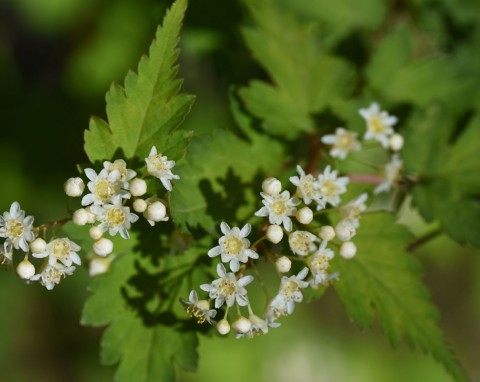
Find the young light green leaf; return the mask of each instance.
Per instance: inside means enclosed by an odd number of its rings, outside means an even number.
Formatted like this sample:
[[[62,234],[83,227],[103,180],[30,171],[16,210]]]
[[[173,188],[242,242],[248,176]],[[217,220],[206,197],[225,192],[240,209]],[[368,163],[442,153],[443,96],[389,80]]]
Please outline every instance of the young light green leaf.
[[[458,381],[465,381],[466,377],[462,369],[454,357],[438,325],[439,314],[429,298],[428,290],[420,281],[421,267],[417,260],[403,249],[412,237],[405,228],[395,223],[393,216],[382,214],[364,216],[355,241],[358,249],[355,257],[349,260],[335,258],[334,265],[341,277],[335,284],[335,289],[346,308],[349,316],[362,328],[371,326],[377,314],[385,334],[389,339],[392,346],[396,346],[402,338],[413,348],[417,346],[434,357],[438,362],[442,363],[448,372]]]
[[[419,180],[415,185],[413,190],[414,202],[418,207],[423,216],[428,219],[438,219],[447,233],[460,244],[469,243],[480,247],[480,204],[478,200],[480,193],[480,163],[476,157],[480,149],[480,112],[473,116],[458,138],[452,142],[456,120],[447,107],[431,106],[423,111],[416,113],[408,123],[405,135],[405,141],[404,158],[407,172],[413,173]]]
[[[288,139],[293,139],[303,132],[311,131],[315,127],[312,115],[325,109],[334,98],[350,94],[355,82],[355,72],[345,61],[322,52],[313,30],[299,25],[293,18],[277,9],[268,1],[251,3],[250,10],[256,26],[243,29],[243,34],[247,45],[260,65],[270,74],[273,84],[255,80],[250,82],[248,87],[240,89],[239,94],[249,112],[262,120],[265,130]]]
[[[142,58],[139,64],[138,73],[129,72],[125,79],[124,88],[114,83],[106,95],[108,123],[95,119],[91,120],[90,129],[85,131],[85,151],[92,162],[109,158],[120,149],[124,157],[130,159],[134,157],[145,158],[152,146],[156,145],[159,151],[178,161],[188,143],[188,137],[185,132],[177,129],[188,113],[193,102],[193,96],[180,93],[182,81],[175,78],[178,68],[176,64],[179,52],[178,48],[179,34],[187,4],[187,0],[177,0],[165,16],[163,26],[158,28],[155,40],[150,47],[149,55]]]

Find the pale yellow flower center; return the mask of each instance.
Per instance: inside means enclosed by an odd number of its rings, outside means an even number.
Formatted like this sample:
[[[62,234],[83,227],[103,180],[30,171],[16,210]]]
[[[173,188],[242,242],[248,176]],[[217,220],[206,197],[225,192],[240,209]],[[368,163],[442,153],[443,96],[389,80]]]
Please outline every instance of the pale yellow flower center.
[[[282,215],[286,213],[287,211],[287,206],[285,200],[282,199],[274,201],[271,205],[271,208],[272,212],[276,215]]]
[[[71,251],[70,245],[69,243],[63,240],[56,240],[53,244],[50,250],[51,253],[58,259],[67,258]]]
[[[317,270],[318,271],[324,271],[328,269],[329,267],[329,259],[327,256],[323,255],[317,255],[312,259],[310,263],[313,269]]]
[[[237,255],[241,253],[244,249],[244,247],[243,242],[237,237],[231,236],[227,238],[223,244],[225,251],[230,255]]]
[[[115,190],[112,184],[106,179],[101,179],[96,183],[95,188],[95,193],[96,195],[101,201],[105,201],[109,199],[115,194]]]
[[[119,172],[121,181],[125,181],[127,176],[127,170],[125,161],[121,160],[116,160],[110,165],[109,170],[111,172],[115,170],[116,170]]]
[[[351,150],[355,143],[355,138],[353,134],[346,133],[339,136],[336,141],[336,146],[340,149],[344,151],[348,151]]]
[[[376,134],[380,134],[384,133],[386,129],[386,125],[383,122],[379,117],[375,115],[376,116],[371,117],[369,121],[369,125],[371,130]]]
[[[312,198],[315,194],[313,176],[309,174],[302,180],[301,185],[301,191],[299,188],[300,197],[308,197]]]
[[[5,232],[7,236],[8,237],[13,238],[17,238],[22,236],[24,232],[24,228],[23,223],[16,219],[14,219],[6,222],[5,227]]]
[[[161,154],[156,154],[158,155],[153,155],[149,157],[149,160],[152,167],[157,171],[166,171],[168,170],[167,166],[167,162]]]
[[[338,187],[335,181],[329,180],[325,180],[322,184],[320,188],[320,192],[327,198],[336,196],[338,192]]]
[[[298,231],[293,233],[290,237],[290,238],[289,242],[293,251],[299,253],[303,254],[307,254],[311,245],[311,241],[309,237],[303,232],[298,232]]]
[[[282,285],[282,294],[287,297],[291,296],[299,289],[297,283],[293,281],[289,281]]]
[[[109,225],[112,226],[122,225],[125,221],[126,217],[125,214],[121,208],[116,207],[108,210],[106,214],[106,219]]]
[[[236,287],[235,283],[230,280],[226,279],[223,279],[220,283],[218,287],[219,292],[223,295],[225,296],[229,296],[235,293],[236,291]]]

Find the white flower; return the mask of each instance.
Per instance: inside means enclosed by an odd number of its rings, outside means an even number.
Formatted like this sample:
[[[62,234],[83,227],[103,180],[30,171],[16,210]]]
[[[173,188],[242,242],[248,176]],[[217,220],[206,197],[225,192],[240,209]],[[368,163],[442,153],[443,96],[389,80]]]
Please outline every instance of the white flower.
[[[19,249],[25,252],[29,252],[29,242],[33,240],[35,236],[32,229],[34,218],[33,216],[29,216],[25,217],[25,212],[20,209],[19,203],[15,201],[11,206],[9,212],[5,212],[0,217],[0,237],[5,238],[4,247],[4,254],[7,259],[9,253],[11,258],[12,248]]]
[[[389,142],[389,136],[394,133],[393,127],[397,122],[397,118],[388,114],[386,111],[381,111],[379,106],[377,103],[373,103],[366,109],[360,109],[359,113],[365,120],[367,124],[367,130],[364,136],[364,140],[375,140],[381,143],[384,148],[388,148]]]
[[[73,177],[67,180],[64,184],[64,190],[67,195],[71,197],[78,197],[82,195],[85,187],[83,180],[81,178],[77,177],[73,178]]]
[[[289,272],[290,271],[292,262],[291,261],[288,257],[284,256],[282,256],[275,261],[275,266],[278,272],[283,273]]]
[[[265,179],[262,183],[262,190],[267,194],[271,195],[275,195],[280,193],[282,188],[281,182],[277,179],[273,177],[270,177]]]
[[[242,277],[238,281],[232,272],[227,273],[223,264],[219,263],[217,266],[217,272],[220,278],[215,280],[210,284],[203,284],[199,287],[205,291],[209,292],[209,297],[215,299],[215,308],[220,308],[225,302],[229,308],[236,302],[241,306],[245,306],[248,304],[247,291],[244,287],[253,281],[253,276],[250,275]]]
[[[394,154],[391,161],[385,165],[384,174],[384,181],[380,184],[374,189],[374,193],[377,194],[390,191],[392,187],[397,187],[398,183],[401,178],[400,175],[403,168],[403,161],[399,159],[398,155]]]
[[[197,321],[197,323],[202,324],[206,321],[210,324],[216,324],[212,319],[216,316],[217,312],[215,309],[209,309],[209,304],[207,300],[203,300],[199,301],[196,291],[192,290],[189,295],[189,302],[181,298],[181,303],[185,308],[190,317],[194,317]]]
[[[263,217],[268,215],[270,224],[274,224],[279,225],[283,224],[287,232],[292,230],[292,222],[289,216],[295,215],[296,211],[295,206],[300,202],[295,198],[290,198],[290,195],[288,191],[284,191],[280,194],[276,195],[271,195],[261,192],[260,194],[265,199],[261,202],[265,205],[261,209],[255,212],[255,216]]]
[[[269,225],[266,232],[266,236],[269,241],[275,244],[277,244],[282,240],[284,233],[283,234],[283,229],[278,225]]]
[[[267,334],[269,327],[275,328],[281,325],[278,323],[269,321],[261,318],[252,313],[251,313],[248,319],[250,321],[251,325],[249,330],[243,333],[236,333],[236,339],[244,337],[251,339],[259,335],[263,334]]]
[[[109,172],[104,168],[98,175],[93,169],[87,168],[84,171],[90,182],[88,182],[87,186],[91,193],[85,195],[82,199],[81,205],[85,206],[93,204],[96,205],[101,205],[110,202],[115,195],[121,195],[121,197],[129,199],[130,195],[127,191],[121,190],[122,182],[119,182],[120,174],[118,170]]]
[[[35,273],[35,268],[33,264],[27,259],[23,259],[17,266],[16,269],[17,275],[23,279],[30,279]]]
[[[349,177],[343,177],[337,178],[337,170],[332,171],[329,164],[325,169],[323,174],[318,175],[318,188],[325,202],[330,204],[335,207],[341,202],[340,195],[346,192],[346,187],[349,182]]]
[[[8,265],[12,262],[12,258],[13,254],[10,250],[10,252],[5,252],[3,246],[0,246],[0,264],[4,264]],[[11,249],[13,250],[12,247]]]
[[[153,146],[149,154],[148,158],[145,158],[148,173],[156,177],[161,181],[163,185],[168,191],[172,191],[172,186],[170,181],[173,179],[181,179],[178,175],[173,174],[171,171],[175,164],[176,163],[172,160],[169,161],[167,157],[157,153],[157,150],[155,146]]]
[[[327,271],[330,265],[329,262],[334,256],[334,252],[330,249],[326,248],[327,242],[323,241],[320,247],[317,252],[308,258],[308,265],[311,271],[313,278],[310,282],[311,286],[315,288],[319,284],[326,284],[330,279]]]
[[[155,196],[152,197],[145,200],[146,205],[146,209],[144,210],[143,215],[151,226],[154,226],[156,222],[166,221],[170,220],[168,216],[166,216],[167,213],[166,206]]]
[[[355,228],[359,228],[359,220],[361,213],[366,210],[366,205],[365,203],[368,198],[368,194],[363,192],[360,196],[341,207],[339,210],[344,219],[348,220],[352,223]]]
[[[347,219],[342,219],[335,227],[335,231],[337,238],[341,240],[342,241],[348,241],[353,237],[355,236],[356,232],[356,228],[354,224],[351,220]]]
[[[296,168],[299,175],[290,177],[290,181],[297,187],[296,194],[299,198],[303,199],[304,203],[308,205],[313,201],[322,207],[319,208],[324,208],[325,204],[322,198],[322,196],[318,190],[318,184],[315,178],[310,174],[306,175],[304,171],[298,164]]]
[[[313,243],[319,239],[313,234],[309,232],[305,231],[295,231],[289,235],[289,244],[291,249],[293,253],[301,256],[305,256],[309,254],[307,253],[314,251],[318,247]]]
[[[78,245],[67,238],[59,238],[51,241],[46,245],[45,251],[38,253],[33,253],[32,255],[37,258],[44,258],[48,256],[48,262],[50,266],[54,265],[59,261],[68,268],[74,263],[80,266],[81,262],[79,255],[75,253],[81,249]]]
[[[308,273],[308,268],[305,267],[298,275],[294,275],[289,277],[283,276],[281,282],[280,291],[273,299],[269,305],[275,310],[274,316],[276,317],[282,315],[292,314],[294,309],[294,303],[303,301],[303,295],[301,289],[308,287],[308,282],[303,281]]]
[[[139,217],[135,214],[130,212],[130,207],[121,205],[121,199],[120,195],[116,195],[113,199],[111,204],[109,203],[102,206],[92,206],[91,209],[94,214],[97,215],[97,219],[101,223],[97,226],[104,232],[108,231],[111,236],[113,236],[120,232],[121,237],[125,239],[129,239],[129,234],[128,230],[132,223],[136,222]]]
[[[329,152],[332,157],[337,157],[341,159],[345,159],[348,154],[353,151],[357,151],[361,148],[360,144],[357,139],[357,133],[349,131],[341,127],[336,129],[335,134],[324,135],[321,139],[322,142],[329,145],[333,145]]]
[[[31,277],[29,281],[36,281],[40,280],[41,285],[45,286],[49,290],[53,289],[55,285],[59,284],[62,278],[63,278],[67,275],[72,275],[76,267],[72,266],[66,266],[60,263],[56,262],[53,266],[49,264],[44,268],[42,272]]]
[[[220,226],[221,230],[224,235],[219,240],[219,245],[209,250],[208,255],[210,257],[221,255],[221,259],[224,264],[230,262],[230,267],[231,271],[236,272],[240,269],[240,263],[246,263],[249,258],[258,259],[258,254],[254,251],[250,249],[250,241],[246,238],[249,234],[251,230],[250,224],[246,224],[241,230],[237,227],[230,228],[225,222],[222,222]]]
[[[342,257],[346,259],[350,259],[354,257],[356,254],[357,250],[356,246],[353,242],[349,241],[342,243],[339,252]]]
[[[109,269],[111,264],[111,258],[103,257],[96,257],[92,259],[91,259],[88,264],[88,270],[89,274],[91,277],[102,274],[106,273]]]
[[[123,159],[116,159],[113,163],[108,161],[103,161],[104,168],[110,174],[116,172],[114,171],[118,172],[118,177],[116,181],[120,183],[122,188],[128,191],[129,187],[129,181],[133,179],[136,175],[136,172],[132,170],[127,168],[126,163]]]

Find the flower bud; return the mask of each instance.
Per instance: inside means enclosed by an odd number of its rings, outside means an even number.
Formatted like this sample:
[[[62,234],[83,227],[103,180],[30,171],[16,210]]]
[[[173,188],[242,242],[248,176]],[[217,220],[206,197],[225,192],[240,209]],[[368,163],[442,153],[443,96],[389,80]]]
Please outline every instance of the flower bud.
[[[276,195],[280,193],[282,188],[281,182],[277,179],[273,177],[269,177],[262,182],[262,191],[269,195]]]
[[[30,243],[30,248],[33,254],[34,253],[41,253],[45,251],[47,244],[42,238],[38,238],[36,239]]]
[[[356,234],[356,230],[352,223],[345,219],[339,222],[335,227],[335,232],[337,237],[342,241],[349,241]]]
[[[321,239],[325,241],[329,241],[333,239],[335,236],[335,230],[332,226],[328,225],[321,227],[320,231],[318,235]]]
[[[92,226],[89,230],[89,235],[93,240],[97,240],[101,238],[103,235],[103,231],[97,226]]]
[[[275,263],[277,270],[281,273],[285,273],[290,271],[292,262],[291,261],[288,257],[284,256],[281,256],[283,257],[278,258]]]
[[[147,209],[147,205],[148,206],[146,201],[142,199],[136,199],[133,203],[133,209],[138,213],[142,213]]]
[[[19,263],[16,268],[16,271],[19,276],[23,279],[29,279],[33,276],[35,275],[35,268],[33,264],[26,259],[25,259]]]
[[[267,228],[266,235],[267,239],[271,242],[275,244],[279,243],[282,240],[283,236],[283,229],[278,225],[271,225]]]
[[[73,177],[67,180],[64,184],[64,190],[67,195],[71,197],[78,197],[82,195],[85,187],[83,180],[81,178],[77,177],[73,178]]]
[[[81,209],[76,210],[73,214],[72,220],[75,225],[81,226],[86,225],[89,221],[89,213],[83,208],[79,208]]]
[[[229,322],[225,319],[222,319],[217,323],[216,328],[219,334],[224,335],[228,334],[230,331],[230,326]]]
[[[403,138],[400,134],[396,133],[390,137],[388,142],[389,148],[393,151],[397,152],[401,150],[404,144],[404,140]]]
[[[237,333],[242,333],[242,334],[246,333],[251,329],[252,325],[251,321],[245,317],[241,316],[239,316],[233,323],[232,325],[234,329]]]
[[[88,219],[87,222],[88,224],[92,224],[95,223],[96,219],[96,215],[95,214],[91,212],[90,207],[86,207],[85,210],[86,211],[88,215]]]
[[[89,263],[89,275],[92,277],[101,274],[106,273],[109,269],[111,261],[107,258],[93,258]]]
[[[164,204],[159,201],[155,201],[147,207],[146,212],[145,210],[144,215],[148,221],[157,222],[165,220],[166,214],[166,208]]]
[[[296,211],[296,217],[299,223],[304,224],[309,224],[313,219],[313,211],[308,207],[304,207]]]
[[[146,181],[140,178],[135,178],[130,182],[129,186],[129,190],[132,195],[136,197],[144,195],[147,191],[147,186]]]
[[[350,241],[348,241],[341,244],[340,251],[339,251],[341,256],[346,259],[350,259],[354,257],[356,254],[357,249],[355,244],[352,242]]]
[[[110,240],[106,238],[100,238],[100,239],[96,241],[93,245],[93,249],[94,253],[100,256],[106,256],[112,252],[113,250],[113,242]]]

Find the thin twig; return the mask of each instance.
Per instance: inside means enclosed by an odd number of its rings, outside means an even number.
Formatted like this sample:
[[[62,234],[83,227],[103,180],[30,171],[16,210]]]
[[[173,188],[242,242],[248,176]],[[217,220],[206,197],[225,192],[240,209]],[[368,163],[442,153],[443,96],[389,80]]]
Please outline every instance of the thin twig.
[[[443,233],[443,229],[439,228],[420,237],[414,240],[405,247],[407,251],[411,252],[415,250],[419,247],[427,242]]]

